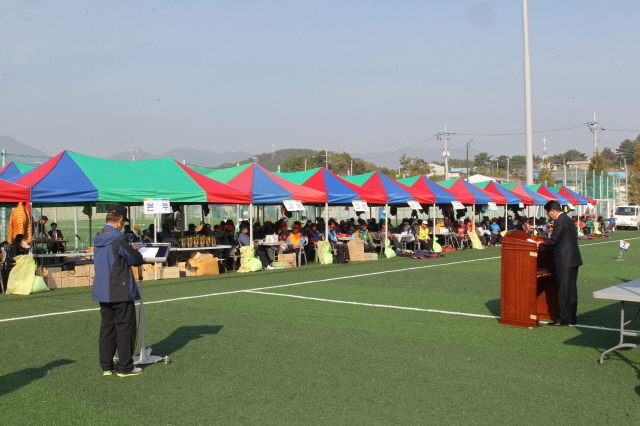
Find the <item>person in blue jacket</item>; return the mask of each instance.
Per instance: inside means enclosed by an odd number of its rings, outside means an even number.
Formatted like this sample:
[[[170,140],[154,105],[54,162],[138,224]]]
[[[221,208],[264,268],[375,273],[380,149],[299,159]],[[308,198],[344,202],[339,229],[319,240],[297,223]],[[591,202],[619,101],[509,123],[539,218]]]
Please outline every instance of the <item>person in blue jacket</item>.
[[[133,354],[135,347],[137,334],[135,305],[134,301],[141,298],[130,266],[140,266],[143,262],[142,254],[137,250],[138,244],[132,242],[131,236],[120,233],[128,219],[126,206],[111,206],[106,217],[106,225],[95,237],[94,260],[95,274],[92,298],[100,304],[101,319],[99,346],[100,363],[105,377],[116,373],[120,378],[140,374],[142,370],[133,366]],[[114,365],[114,356],[117,348],[119,358],[117,365]]]

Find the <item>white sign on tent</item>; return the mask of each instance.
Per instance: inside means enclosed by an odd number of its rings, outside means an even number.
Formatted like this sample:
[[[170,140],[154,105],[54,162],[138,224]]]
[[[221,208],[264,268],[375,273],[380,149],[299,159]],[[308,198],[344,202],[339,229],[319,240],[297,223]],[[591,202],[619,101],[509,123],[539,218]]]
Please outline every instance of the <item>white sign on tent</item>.
[[[360,200],[353,200],[352,202],[354,209],[357,213],[359,211],[363,212],[368,210],[368,206],[366,201]]]

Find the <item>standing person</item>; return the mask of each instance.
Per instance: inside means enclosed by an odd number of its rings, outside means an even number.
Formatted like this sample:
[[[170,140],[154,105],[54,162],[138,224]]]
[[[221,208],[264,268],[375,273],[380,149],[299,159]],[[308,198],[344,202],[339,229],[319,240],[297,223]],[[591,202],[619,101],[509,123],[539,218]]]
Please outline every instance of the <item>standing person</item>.
[[[554,326],[576,325],[577,299],[577,284],[578,267],[583,264],[577,242],[577,231],[573,220],[562,212],[560,204],[554,200],[546,202],[544,208],[548,215],[554,222],[553,232],[549,240],[537,243],[539,247],[552,250],[555,264],[555,274],[559,285],[558,292],[560,311],[558,317],[547,325]]]
[[[136,315],[134,301],[141,298],[130,266],[140,266],[143,262],[142,254],[137,250],[137,244],[132,244],[131,239],[121,233],[125,221],[128,222],[126,206],[111,206],[106,217],[106,226],[96,235],[94,262],[96,275],[93,284],[93,300],[99,302],[102,320],[100,330],[99,353],[103,376],[111,376],[115,371],[120,378],[139,374],[143,371],[133,365],[133,354],[136,342]],[[113,358],[117,348],[119,359],[116,367]]]

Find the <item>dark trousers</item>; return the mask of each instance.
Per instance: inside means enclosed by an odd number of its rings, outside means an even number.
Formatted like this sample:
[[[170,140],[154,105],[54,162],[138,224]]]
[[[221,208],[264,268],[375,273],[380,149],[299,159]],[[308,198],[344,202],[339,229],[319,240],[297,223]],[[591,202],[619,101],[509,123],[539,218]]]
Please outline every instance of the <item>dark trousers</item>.
[[[337,255],[343,259],[344,260],[350,260],[350,258],[347,244],[341,243],[336,243],[332,242],[331,244],[332,248],[336,249],[337,251]]]
[[[135,349],[137,329],[136,328],[136,318],[135,305],[133,301],[110,303],[100,303],[100,310],[102,319],[100,329],[99,351],[101,368],[105,371],[114,369],[113,358],[117,348],[118,352],[118,357],[117,370],[121,373],[128,373],[134,368],[133,363],[133,353]]]
[[[419,240],[420,249],[427,251],[433,251],[433,246],[430,240]]]
[[[578,267],[556,270],[555,272],[559,287],[558,288],[558,295],[560,311],[556,321],[567,323],[575,323],[576,319],[577,305],[577,283]]]

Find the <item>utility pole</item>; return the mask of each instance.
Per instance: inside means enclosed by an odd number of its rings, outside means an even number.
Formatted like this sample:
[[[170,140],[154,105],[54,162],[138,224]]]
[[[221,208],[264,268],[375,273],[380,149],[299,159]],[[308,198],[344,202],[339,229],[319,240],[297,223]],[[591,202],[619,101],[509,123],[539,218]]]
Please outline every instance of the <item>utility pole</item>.
[[[328,171],[328,163],[330,155],[329,156],[328,151],[329,150],[325,149],[325,167]]]
[[[626,158],[624,158],[624,162],[625,180],[625,204],[628,204],[629,202],[629,196],[628,191],[629,193],[628,177],[628,173],[626,161]]]
[[[524,77],[525,99],[525,122],[526,144],[526,180],[528,185],[533,184],[533,141],[532,118],[531,82],[531,71],[529,47],[528,22],[528,0],[522,0],[523,17],[524,61]]]
[[[472,141],[473,143],[473,140],[471,140],[466,143],[466,173],[467,177],[466,179],[468,182],[469,176],[469,148]]]
[[[596,113],[594,110],[594,120],[591,122],[587,123],[588,126],[590,131],[594,134],[594,156],[597,156],[599,152],[598,147],[599,142],[598,137],[598,131],[603,131],[606,129],[599,127],[598,128],[598,123],[596,120]]]
[[[567,173],[566,162],[566,158],[563,158],[563,173],[564,171],[563,178],[563,184],[566,188],[567,180]]]
[[[445,131],[437,134],[436,136],[439,140],[444,139],[444,149],[442,153],[443,156],[445,161],[445,180],[448,180],[450,176],[449,173],[448,159],[450,155],[450,152],[448,148],[448,136],[456,133],[448,133],[446,129],[446,122],[445,124]]]
[[[350,175],[351,176],[353,176],[353,159],[351,159]]]
[[[134,148],[129,150],[132,156],[132,160],[130,161],[136,161],[136,158],[135,157],[138,150]]]
[[[547,157],[546,142],[546,137],[543,137],[543,164],[546,164],[548,161]]]
[[[305,158],[304,161],[304,169],[306,172],[307,168],[307,158]]]
[[[506,179],[507,183],[509,183],[509,179],[510,163],[510,158],[507,158],[507,164],[506,175]]]

